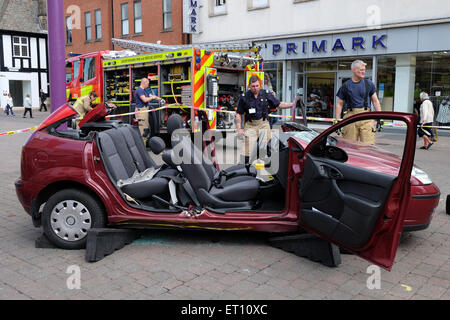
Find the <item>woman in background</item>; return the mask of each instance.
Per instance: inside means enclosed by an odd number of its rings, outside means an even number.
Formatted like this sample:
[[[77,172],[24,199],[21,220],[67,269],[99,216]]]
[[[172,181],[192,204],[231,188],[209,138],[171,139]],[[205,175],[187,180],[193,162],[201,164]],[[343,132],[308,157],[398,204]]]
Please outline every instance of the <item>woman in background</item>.
[[[420,92],[420,98],[422,102],[420,109],[420,126],[418,129],[418,135],[424,139],[424,145],[420,149],[428,150],[433,144],[432,140],[434,136],[433,131],[431,127],[433,125],[434,117],[434,110],[433,105],[429,98],[428,94],[424,92]]]
[[[26,114],[29,113],[30,113],[30,118],[33,118],[32,113],[32,104],[31,99],[29,94],[27,94],[24,103],[24,107],[25,109],[24,113],[23,118],[26,118]]]

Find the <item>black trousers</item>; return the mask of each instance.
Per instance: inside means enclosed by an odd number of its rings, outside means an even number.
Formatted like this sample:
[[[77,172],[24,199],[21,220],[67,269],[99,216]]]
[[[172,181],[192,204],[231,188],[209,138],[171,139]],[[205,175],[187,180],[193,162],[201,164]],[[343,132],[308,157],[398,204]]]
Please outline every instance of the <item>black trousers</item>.
[[[47,108],[45,102],[41,102],[41,105],[39,111],[42,111],[42,109],[46,109],[44,110],[47,111]]]
[[[34,117],[32,115],[32,108],[25,108],[25,111],[23,117],[26,117],[26,115],[29,111],[30,115],[30,118]]]

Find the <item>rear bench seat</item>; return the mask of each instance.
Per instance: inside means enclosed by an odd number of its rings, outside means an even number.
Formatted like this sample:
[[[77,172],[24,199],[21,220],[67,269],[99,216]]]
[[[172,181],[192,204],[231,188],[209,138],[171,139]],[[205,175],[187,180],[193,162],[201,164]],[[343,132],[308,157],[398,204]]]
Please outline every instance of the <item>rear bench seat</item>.
[[[132,177],[137,172],[144,172],[146,169],[153,168],[160,170],[152,179],[122,186],[121,190],[132,198],[142,200],[151,200],[153,195],[160,195],[168,193],[169,180],[160,176],[173,176],[177,174],[177,171],[173,169],[161,169],[156,164],[150,157],[138,132],[131,126],[125,125],[118,128],[111,129],[98,133],[98,142],[104,163],[113,180],[116,185],[121,180],[126,180]]]

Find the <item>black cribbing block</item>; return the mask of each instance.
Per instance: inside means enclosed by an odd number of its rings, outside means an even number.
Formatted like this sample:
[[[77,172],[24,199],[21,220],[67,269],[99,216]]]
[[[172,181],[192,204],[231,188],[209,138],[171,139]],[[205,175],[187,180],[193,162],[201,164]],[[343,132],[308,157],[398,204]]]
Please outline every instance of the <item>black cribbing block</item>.
[[[447,195],[446,204],[446,212],[449,216],[450,214],[450,195]]]
[[[301,257],[305,257],[315,262],[319,262],[328,267],[338,267],[341,263],[341,259],[339,247],[331,243],[310,234],[299,234],[289,236],[277,237],[269,239],[270,243],[275,247],[294,254]]]
[[[35,248],[50,249],[56,249],[57,247],[49,241],[49,240],[45,234],[42,234],[35,242]]]
[[[140,237],[140,233],[135,230],[125,229],[93,228],[88,231],[86,246],[86,262],[96,262],[102,260],[106,256],[112,254],[113,252],[122,248],[126,245],[131,243],[135,240]]]

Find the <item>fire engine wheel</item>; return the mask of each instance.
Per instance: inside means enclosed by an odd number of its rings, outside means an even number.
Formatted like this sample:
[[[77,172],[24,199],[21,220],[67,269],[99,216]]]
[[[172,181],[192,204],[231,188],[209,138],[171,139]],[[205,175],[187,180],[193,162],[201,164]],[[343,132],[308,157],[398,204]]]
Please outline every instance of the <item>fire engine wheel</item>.
[[[56,193],[49,198],[43,210],[43,223],[44,233],[51,242],[58,247],[65,249],[82,249],[86,247],[87,233],[91,228],[101,228],[105,226],[105,216],[103,207],[98,201],[86,192],[76,189],[65,189]]]

